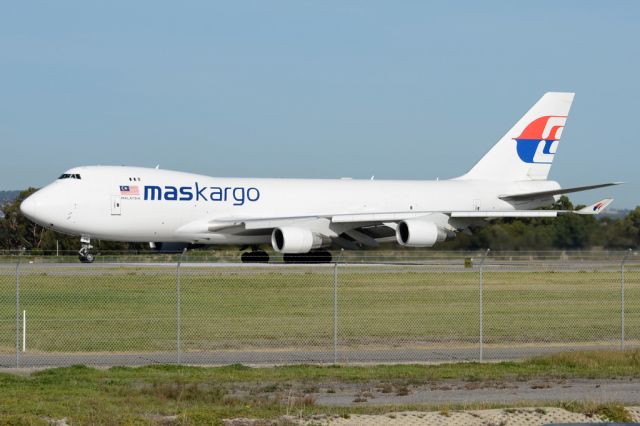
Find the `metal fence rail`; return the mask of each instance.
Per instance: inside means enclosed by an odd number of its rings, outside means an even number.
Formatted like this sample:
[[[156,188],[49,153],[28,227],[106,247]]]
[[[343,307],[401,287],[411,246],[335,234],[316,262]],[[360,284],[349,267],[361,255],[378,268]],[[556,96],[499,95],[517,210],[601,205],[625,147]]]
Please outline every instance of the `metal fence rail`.
[[[537,256],[476,253],[471,262],[467,254],[447,254],[443,261],[413,257],[392,263],[354,261],[321,265],[243,264],[195,262],[190,253],[175,257],[175,263],[135,262],[128,257],[90,265],[58,261],[47,257],[9,256],[0,265],[0,367],[51,366],[76,364],[109,365],[136,365],[154,363],[193,364],[339,362],[429,362],[433,361],[515,359],[553,351],[600,348],[617,349],[640,346],[640,262],[628,252],[593,256]]]

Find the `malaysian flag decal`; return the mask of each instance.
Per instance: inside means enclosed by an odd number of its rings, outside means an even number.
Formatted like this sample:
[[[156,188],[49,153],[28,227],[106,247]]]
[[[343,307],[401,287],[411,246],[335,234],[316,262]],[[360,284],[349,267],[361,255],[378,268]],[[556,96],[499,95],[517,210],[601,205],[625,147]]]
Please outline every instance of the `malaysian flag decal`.
[[[120,194],[123,195],[140,195],[138,186],[122,185],[120,187]]]

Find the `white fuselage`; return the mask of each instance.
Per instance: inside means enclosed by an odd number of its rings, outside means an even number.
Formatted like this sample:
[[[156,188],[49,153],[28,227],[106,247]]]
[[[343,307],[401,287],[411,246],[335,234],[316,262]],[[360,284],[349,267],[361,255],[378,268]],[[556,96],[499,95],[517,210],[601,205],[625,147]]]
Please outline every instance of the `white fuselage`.
[[[533,208],[553,202],[553,197],[518,204],[501,200],[499,195],[559,189],[559,185],[552,181],[519,181],[515,182],[460,180],[420,181],[400,180],[219,178],[167,170],[118,166],[89,166],[70,169],[66,174],[80,177],[56,180],[29,198],[21,208],[35,222],[60,232],[105,240],[136,242],[150,242],[154,241],[217,244],[253,244],[269,242],[269,235],[246,235],[212,231],[208,225],[217,221],[234,221],[278,218],[329,217],[335,215],[416,211],[427,212],[512,210]]]

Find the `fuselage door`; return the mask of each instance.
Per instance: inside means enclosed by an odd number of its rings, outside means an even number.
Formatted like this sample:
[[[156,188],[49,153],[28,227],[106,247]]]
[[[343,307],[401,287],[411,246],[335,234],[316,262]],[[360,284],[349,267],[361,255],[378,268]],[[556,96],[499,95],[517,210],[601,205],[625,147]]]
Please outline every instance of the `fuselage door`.
[[[118,196],[112,196],[111,199],[111,215],[121,215],[121,196],[117,195]]]

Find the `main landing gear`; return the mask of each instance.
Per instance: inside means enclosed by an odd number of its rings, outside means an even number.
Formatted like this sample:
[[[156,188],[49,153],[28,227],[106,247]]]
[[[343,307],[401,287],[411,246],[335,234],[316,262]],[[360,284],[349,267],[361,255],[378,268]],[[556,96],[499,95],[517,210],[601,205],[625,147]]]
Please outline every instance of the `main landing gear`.
[[[241,258],[242,263],[269,263],[269,255],[265,251],[261,250],[256,246],[251,246],[252,251],[242,253]]]
[[[330,263],[332,260],[332,256],[329,251],[319,250],[306,253],[285,253],[283,256],[284,263],[299,264],[307,264]],[[252,246],[250,251],[242,253],[241,258],[242,263],[269,263],[269,255],[265,251],[261,250],[256,246]]]
[[[322,250],[305,253],[287,253],[283,255],[283,259],[285,263],[301,263],[305,264],[314,263],[330,263],[332,260],[332,256],[330,252]]]
[[[93,263],[95,259],[95,255],[89,251],[94,247],[90,245],[90,238],[86,237],[81,237],[81,247],[79,251],[79,260],[83,263]]]

